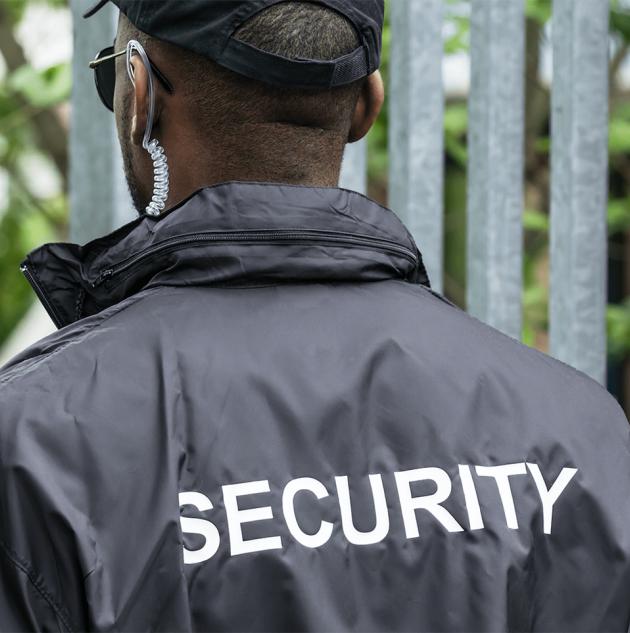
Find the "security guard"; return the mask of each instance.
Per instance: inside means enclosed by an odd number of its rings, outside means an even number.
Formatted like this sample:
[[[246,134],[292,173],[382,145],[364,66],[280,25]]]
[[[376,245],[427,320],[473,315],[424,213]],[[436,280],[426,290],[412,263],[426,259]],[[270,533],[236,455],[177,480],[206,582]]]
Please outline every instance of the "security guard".
[[[419,251],[395,214],[359,194],[336,188],[344,146],[366,135],[384,102],[379,68],[383,0],[324,0],[313,2],[266,0],[114,0],[121,12],[116,43],[92,61],[100,98],[115,114],[129,187],[140,216],[134,222],[85,246],[49,244],[28,255],[22,269],[60,330],[10,362],[0,374],[0,629],[60,631],[627,631],[630,623],[630,456],[628,423],[614,399],[587,377],[482,325],[431,291]]]

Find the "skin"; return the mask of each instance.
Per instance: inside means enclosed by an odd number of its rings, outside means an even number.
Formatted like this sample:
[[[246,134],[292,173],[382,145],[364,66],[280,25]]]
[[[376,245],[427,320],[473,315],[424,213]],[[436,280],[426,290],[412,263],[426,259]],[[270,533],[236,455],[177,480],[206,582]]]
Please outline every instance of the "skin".
[[[314,128],[305,121],[292,119],[291,123],[261,117],[260,121],[253,121],[236,113],[226,112],[213,130],[205,127],[202,134],[195,126],[195,117],[181,79],[175,55],[169,55],[169,47],[155,46],[146,48],[148,55],[174,86],[173,94],[168,94],[158,81],[154,81],[156,95],[154,123],[152,137],[157,139],[165,150],[170,170],[170,192],[166,208],[174,206],[202,187],[230,181],[274,182],[317,187],[337,187],[345,144],[359,141],[368,133],[380,113],[384,100],[384,87],[381,75],[378,71],[367,78],[348,126],[348,135],[339,135],[339,129]],[[127,75],[124,57],[117,61],[117,81],[114,108],[118,133],[126,175],[136,209],[141,213],[150,200],[153,186],[153,169],[150,157],[142,145],[148,117],[148,74],[139,56],[133,55],[132,63],[135,82],[131,82]],[[120,19],[115,50],[123,50],[129,39],[124,21]]]

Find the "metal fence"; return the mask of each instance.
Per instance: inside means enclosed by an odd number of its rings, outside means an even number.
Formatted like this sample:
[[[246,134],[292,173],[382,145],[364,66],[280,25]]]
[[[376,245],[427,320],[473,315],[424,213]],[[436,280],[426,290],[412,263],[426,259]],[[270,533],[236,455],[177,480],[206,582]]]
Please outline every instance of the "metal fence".
[[[552,179],[550,337],[551,353],[604,383],[606,368],[606,336],[607,180],[609,13],[609,0],[553,0]],[[525,0],[471,0],[471,84],[469,107],[467,298],[468,312],[517,339],[522,329],[523,206],[525,101],[524,89],[525,47]],[[444,99],[442,71],[445,0],[391,0],[392,36],[390,102],[390,204],[410,228],[424,256],[435,289],[443,290],[444,225],[443,221],[444,149],[443,133]],[[111,116],[98,107],[86,62],[100,43],[110,41],[116,31],[113,11],[100,14],[75,29],[73,132],[71,142],[72,237],[82,242],[117,226],[127,218],[120,212],[129,210]],[[367,144],[363,142],[348,147],[341,185],[364,192],[367,187]],[[84,2],[72,0],[74,14],[78,21]]]

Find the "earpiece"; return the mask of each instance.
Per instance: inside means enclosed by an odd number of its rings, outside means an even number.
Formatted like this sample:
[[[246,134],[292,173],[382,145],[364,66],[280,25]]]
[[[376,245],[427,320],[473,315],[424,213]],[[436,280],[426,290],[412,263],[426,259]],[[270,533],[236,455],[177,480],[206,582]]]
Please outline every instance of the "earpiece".
[[[157,216],[165,209],[169,191],[169,173],[166,155],[164,149],[155,138],[151,140],[154,119],[155,105],[155,97],[152,68],[143,46],[137,40],[130,40],[127,45],[127,70],[130,80],[135,83],[133,68],[131,60],[134,51],[138,53],[147,71],[148,81],[148,90],[149,106],[147,123],[143,140],[143,148],[148,151],[153,162],[154,182],[152,199],[145,211],[148,215]]]

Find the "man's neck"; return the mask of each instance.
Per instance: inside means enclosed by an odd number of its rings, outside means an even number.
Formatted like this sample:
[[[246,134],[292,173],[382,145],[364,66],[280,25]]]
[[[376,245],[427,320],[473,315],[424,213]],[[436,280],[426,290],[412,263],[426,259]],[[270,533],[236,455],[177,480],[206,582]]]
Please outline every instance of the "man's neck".
[[[171,171],[171,194],[169,198],[169,206],[176,204],[200,188],[228,181],[271,182],[317,187],[337,187],[345,144],[335,132],[277,123],[273,124],[238,125],[238,129],[217,129],[215,135],[206,133],[207,142],[187,134],[168,144],[166,150]]]

